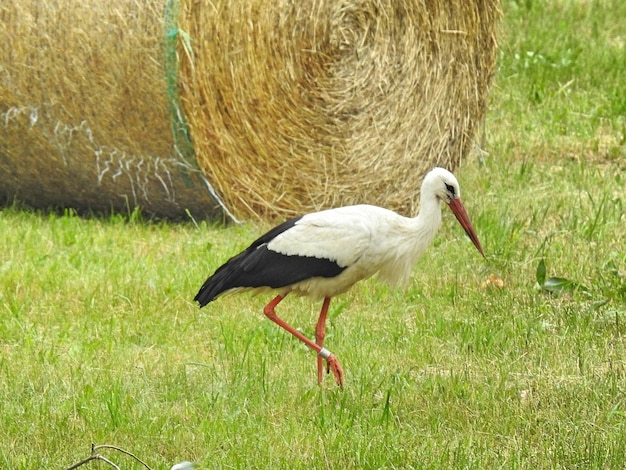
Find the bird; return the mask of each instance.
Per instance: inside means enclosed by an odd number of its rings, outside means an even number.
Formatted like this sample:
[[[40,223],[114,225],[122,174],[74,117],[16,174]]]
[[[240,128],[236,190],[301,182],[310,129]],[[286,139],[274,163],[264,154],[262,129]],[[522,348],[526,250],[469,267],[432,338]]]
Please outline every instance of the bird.
[[[252,242],[247,248],[224,263],[203,284],[194,299],[201,308],[216,299],[228,294],[250,291],[257,293],[274,292],[275,296],[263,309],[264,315],[317,353],[318,386],[323,382],[323,360],[327,361],[326,373],[332,371],[337,384],[343,388],[345,375],[337,357],[324,347],[325,325],[331,298],[345,292],[358,282],[376,275],[379,280],[393,287],[406,285],[417,260],[426,250],[433,240],[442,220],[441,203],[447,204],[481,256],[485,256],[482,246],[461,199],[459,184],[455,176],[447,169],[436,167],[428,172],[423,179],[420,191],[420,209],[416,217],[406,217],[386,208],[364,204],[346,206],[313,212],[286,220]],[[289,293],[322,300],[322,306],[315,329],[315,342],[279,317],[274,310]]]

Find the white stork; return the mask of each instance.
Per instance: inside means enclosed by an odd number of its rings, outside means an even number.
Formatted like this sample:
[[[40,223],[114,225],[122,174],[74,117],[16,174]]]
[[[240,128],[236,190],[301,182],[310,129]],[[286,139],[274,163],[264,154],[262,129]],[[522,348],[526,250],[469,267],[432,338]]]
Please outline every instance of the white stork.
[[[253,242],[247,249],[230,259],[206,280],[194,299],[202,307],[220,296],[236,292],[251,291],[274,291],[278,294],[264,307],[264,315],[303,342],[317,353],[318,383],[322,382],[323,360],[327,361],[327,371],[332,370],[338,385],[343,386],[343,371],[335,355],[323,347],[325,332],[325,323],[331,297],[343,293],[359,281],[377,274],[379,279],[393,287],[405,284],[418,257],[422,255],[432,241],[441,222],[441,202],[446,202],[479,252],[484,256],[482,247],[460,198],[459,184],[453,174],[442,168],[434,168],[425,177],[421,186],[419,214],[414,218],[405,217],[386,209],[370,205],[354,205],[311,213],[291,219],[277,226]],[[315,332],[315,342],[279,318],[274,308],[291,292],[324,300]]]

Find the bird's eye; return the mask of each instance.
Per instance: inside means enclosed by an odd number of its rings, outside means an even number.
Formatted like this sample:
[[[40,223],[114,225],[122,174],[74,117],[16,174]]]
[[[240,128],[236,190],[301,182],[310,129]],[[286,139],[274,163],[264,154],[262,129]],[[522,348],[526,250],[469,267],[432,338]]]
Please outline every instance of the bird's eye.
[[[449,184],[445,183],[446,189],[450,195],[454,197],[455,195],[455,190],[454,186],[453,186]]]

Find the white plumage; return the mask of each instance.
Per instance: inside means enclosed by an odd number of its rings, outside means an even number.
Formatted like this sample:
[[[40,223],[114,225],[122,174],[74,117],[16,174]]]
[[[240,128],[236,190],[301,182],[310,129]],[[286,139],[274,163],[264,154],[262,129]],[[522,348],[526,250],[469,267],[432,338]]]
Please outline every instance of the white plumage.
[[[368,205],[356,205],[318,212],[305,215],[290,229],[280,234],[267,244],[267,248],[283,255],[322,258],[335,262],[342,268],[347,268],[340,274],[324,282],[324,278],[316,277],[288,286],[281,290],[284,295],[291,290],[316,298],[331,297],[344,292],[357,282],[377,274],[380,280],[394,287],[402,285],[408,280],[415,261],[425,250],[432,239],[436,230],[421,230],[420,236],[416,236],[420,228],[417,219],[406,218],[386,209]]]
[[[323,348],[324,326],[330,298],[344,292],[357,282],[375,275],[382,281],[393,287],[401,286],[407,282],[416,261],[432,242],[441,222],[441,202],[448,204],[479,252],[483,254],[482,248],[461,201],[458,182],[452,173],[442,168],[435,168],[426,175],[421,188],[420,211],[416,218],[408,218],[386,209],[369,205],[348,206],[308,214],[288,221],[276,227],[258,239],[240,254],[232,258],[207,279],[195,298],[202,306],[224,294],[248,290],[274,290],[279,294],[263,311],[269,318],[304,342],[318,353],[318,382],[322,380],[322,358],[326,360],[339,384],[343,384],[343,373],[335,356]],[[314,343],[278,317],[273,308],[290,292],[324,299]]]

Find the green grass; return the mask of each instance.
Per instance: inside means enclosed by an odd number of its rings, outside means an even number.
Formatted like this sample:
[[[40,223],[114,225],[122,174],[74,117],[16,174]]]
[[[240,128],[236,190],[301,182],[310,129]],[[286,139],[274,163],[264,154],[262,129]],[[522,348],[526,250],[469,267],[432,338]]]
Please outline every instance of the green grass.
[[[340,391],[329,376],[322,388],[316,385],[314,355],[262,316],[268,296],[224,298],[199,311],[191,299],[208,274],[267,227],[150,223],[137,217],[81,218],[67,214],[45,214],[10,207],[0,211],[0,448],[0,468],[64,468],[88,456],[91,443],[117,445],[141,457],[154,468],[165,468],[186,459],[208,468],[623,468],[626,464],[626,265],[624,56],[626,4],[616,1],[506,2],[500,65],[485,129],[485,156],[470,156],[459,173],[464,199],[488,256],[482,260],[448,212],[434,247],[420,260],[406,292],[392,291],[369,280],[332,302],[326,344],[339,358],[346,374],[346,390]],[[319,306],[305,299],[289,298],[278,309],[284,318],[312,337]],[[549,275],[571,279],[585,288],[554,296],[535,288],[537,265],[544,258]],[[121,453],[101,451],[123,468],[142,468]],[[504,280],[503,289],[483,285],[491,273]]]
[[[623,161],[626,129],[626,88],[624,84],[624,72],[626,68],[626,27],[622,19],[626,13],[626,5],[618,0],[561,0],[545,1],[522,0],[503,2],[504,19],[500,43],[499,70],[492,96],[488,126],[495,131],[489,149],[513,156],[535,158],[540,154],[545,158],[560,160],[566,157],[596,160]]]

